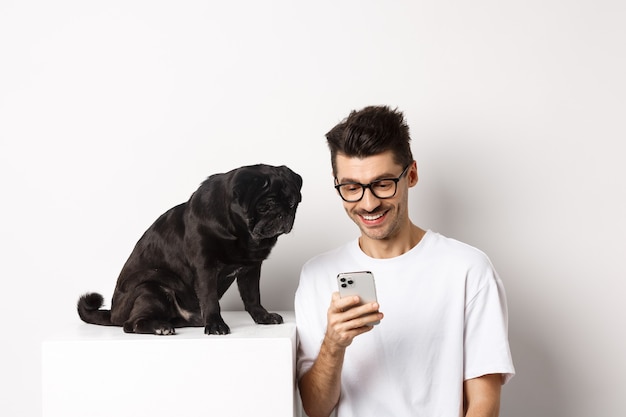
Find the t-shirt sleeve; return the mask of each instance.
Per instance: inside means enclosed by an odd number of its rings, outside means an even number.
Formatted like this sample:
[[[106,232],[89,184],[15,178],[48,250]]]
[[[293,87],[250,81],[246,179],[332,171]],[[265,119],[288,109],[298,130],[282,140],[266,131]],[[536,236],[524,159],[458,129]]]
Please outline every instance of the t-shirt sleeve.
[[[489,374],[499,373],[503,375],[503,384],[509,381],[515,374],[508,339],[508,313],[505,290],[502,282],[487,259],[484,264],[471,269],[468,273],[466,294],[464,347],[464,380],[470,379]]]

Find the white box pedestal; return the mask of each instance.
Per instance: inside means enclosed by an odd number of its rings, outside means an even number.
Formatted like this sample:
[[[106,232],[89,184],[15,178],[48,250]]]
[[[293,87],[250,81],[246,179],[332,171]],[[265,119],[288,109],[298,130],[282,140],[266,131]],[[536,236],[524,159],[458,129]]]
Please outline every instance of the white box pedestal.
[[[246,416],[289,417],[296,415],[295,366],[296,330],[293,312],[280,312],[286,322],[281,325],[256,325],[246,312],[222,312],[223,318],[231,329],[231,335],[205,335],[202,328],[188,328],[176,329],[177,335],[167,336],[124,334],[120,327],[106,327],[79,323],[42,344],[42,395],[43,417],[124,417],[197,416],[242,417]]]

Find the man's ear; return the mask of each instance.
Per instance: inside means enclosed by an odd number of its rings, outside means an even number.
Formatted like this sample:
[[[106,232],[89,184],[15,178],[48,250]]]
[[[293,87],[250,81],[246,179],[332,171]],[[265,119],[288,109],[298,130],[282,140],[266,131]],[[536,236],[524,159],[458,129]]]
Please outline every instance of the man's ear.
[[[413,161],[408,173],[407,174],[408,186],[411,187],[415,186],[418,182],[419,177],[418,176],[418,172],[417,165],[416,161]]]

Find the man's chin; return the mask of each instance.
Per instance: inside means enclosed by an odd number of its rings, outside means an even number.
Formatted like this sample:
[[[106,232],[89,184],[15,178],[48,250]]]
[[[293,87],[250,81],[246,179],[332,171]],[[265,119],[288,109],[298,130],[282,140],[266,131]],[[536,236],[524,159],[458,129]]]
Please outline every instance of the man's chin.
[[[360,225],[361,234],[369,239],[373,240],[380,241],[388,239],[390,234],[389,231],[384,228],[380,227],[367,227]]]

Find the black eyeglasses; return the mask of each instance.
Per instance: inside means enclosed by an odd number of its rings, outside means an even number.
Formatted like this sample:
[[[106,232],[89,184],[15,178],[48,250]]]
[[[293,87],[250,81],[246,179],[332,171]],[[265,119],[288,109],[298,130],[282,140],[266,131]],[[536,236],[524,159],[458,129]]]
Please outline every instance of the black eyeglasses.
[[[337,191],[342,199],[347,202],[359,202],[363,197],[366,189],[369,188],[374,196],[379,199],[385,199],[392,198],[397,193],[397,185],[400,180],[407,172],[411,164],[409,164],[397,178],[385,178],[374,181],[368,184],[363,184],[356,182],[349,182],[335,185],[334,187]],[[335,182],[338,182],[337,178],[335,178]]]

